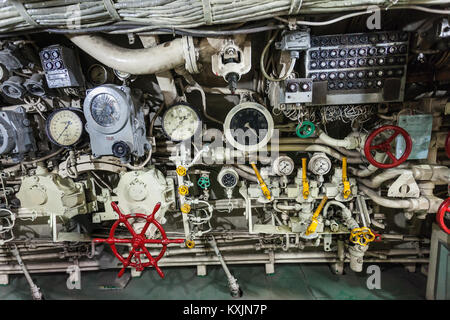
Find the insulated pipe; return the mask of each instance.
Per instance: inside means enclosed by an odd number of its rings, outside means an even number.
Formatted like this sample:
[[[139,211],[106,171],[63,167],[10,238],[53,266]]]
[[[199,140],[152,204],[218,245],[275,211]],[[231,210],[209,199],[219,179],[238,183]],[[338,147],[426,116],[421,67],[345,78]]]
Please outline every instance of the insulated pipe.
[[[67,35],[68,38],[77,46],[91,56],[103,64],[114,69],[136,75],[154,74],[170,70],[186,63],[187,49],[184,44],[186,37],[178,38],[150,48],[140,49],[129,49],[118,46],[98,36],[92,35]]]
[[[388,199],[380,196],[374,191],[364,186],[360,185],[359,188],[362,191],[373,201],[378,204],[384,207],[394,208],[399,209],[413,209],[413,203],[409,200],[402,200],[398,199],[394,200]]]
[[[302,144],[294,145],[291,144],[287,145],[282,144],[276,146],[268,145],[267,147],[268,151],[278,151],[285,152],[294,151],[317,152],[323,152],[341,161],[342,161],[343,156],[339,153],[331,148],[327,146],[319,145],[300,145]],[[359,158],[348,158],[347,161],[348,163],[357,164],[362,164],[363,160]]]
[[[344,221],[344,224],[350,229],[358,228],[359,226],[355,219],[352,218],[352,216],[351,211],[342,203],[334,200],[330,200],[325,206],[323,210],[323,217],[326,218],[328,209],[331,205],[335,205],[341,208],[342,210],[342,217]]]
[[[359,179],[359,181],[369,188],[371,188],[375,189],[381,186],[384,182],[395,178],[405,173],[412,172],[411,170],[403,169],[388,169],[381,173],[370,179]]]

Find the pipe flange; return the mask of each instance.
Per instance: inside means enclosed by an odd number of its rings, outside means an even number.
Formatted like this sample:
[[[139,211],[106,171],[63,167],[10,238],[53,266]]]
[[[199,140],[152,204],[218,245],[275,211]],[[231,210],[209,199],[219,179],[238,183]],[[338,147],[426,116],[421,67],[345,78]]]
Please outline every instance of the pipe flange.
[[[189,36],[186,36],[181,39],[183,39],[182,46],[183,44],[185,63],[185,67],[188,72],[192,74],[193,73],[200,73],[199,66],[197,65],[198,53],[195,49],[193,38]]]

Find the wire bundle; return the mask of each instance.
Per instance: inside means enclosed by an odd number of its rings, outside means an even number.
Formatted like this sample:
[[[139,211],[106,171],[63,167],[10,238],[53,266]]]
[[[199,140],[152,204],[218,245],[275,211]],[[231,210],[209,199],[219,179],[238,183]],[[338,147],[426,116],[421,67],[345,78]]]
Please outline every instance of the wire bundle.
[[[354,0],[350,1],[306,0],[243,0],[239,1],[233,0],[115,0],[93,1],[59,0],[46,1],[30,0],[5,0],[0,3],[0,32],[9,32],[39,28],[46,29],[52,28],[67,29],[96,27],[114,23],[123,23],[143,26],[148,30],[162,28],[194,28],[205,25],[211,25],[246,22],[287,15],[342,12],[356,10],[366,10],[368,6],[376,5],[381,7],[400,8],[410,8],[430,12],[445,14],[445,10],[436,10],[416,6],[421,5],[444,5],[450,3],[450,1],[434,0],[398,0],[394,5],[388,0]]]

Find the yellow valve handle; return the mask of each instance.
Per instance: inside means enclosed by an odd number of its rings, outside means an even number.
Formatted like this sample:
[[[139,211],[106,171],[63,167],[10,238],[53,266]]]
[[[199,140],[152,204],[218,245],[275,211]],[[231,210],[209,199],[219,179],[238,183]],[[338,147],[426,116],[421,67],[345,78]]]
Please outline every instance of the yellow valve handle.
[[[194,248],[195,246],[195,242],[192,240],[186,240],[185,243],[186,247],[190,249]]]
[[[262,178],[255,164],[256,163],[250,163],[254,171],[258,181],[259,181],[260,187],[262,191],[264,196],[269,200],[271,199],[271,194],[269,189]]]
[[[182,213],[185,213],[186,214],[190,212],[191,210],[191,206],[188,204],[186,203],[182,205],[180,209]]]
[[[305,235],[309,235],[313,233],[314,233],[317,228],[318,224],[318,222],[317,218],[321,212],[328,198],[327,196],[324,196],[321,201],[319,205],[315,211],[312,217],[312,221],[307,230],[305,233]]]
[[[182,166],[178,166],[176,169],[176,173],[180,176],[185,176],[186,174],[186,168]]]
[[[302,184],[303,188],[302,192],[304,199],[306,199],[308,198],[310,193],[309,188],[309,184],[307,179],[306,170],[306,163],[307,159],[306,158],[302,158]]]
[[[363,228],[354,228],[351,232],[350,236],[350,240],[351,242],[365,246],[371,242],[375,240],[376,236],[375,235],[370,228],[366,227],[361,227]]]
[[[180,187],[179,185],[178,191],[180,195],[184,196],[190,193],[189,192],[189,191],[187,186],[183,185],[181,185]]]
[[[351,194],[351,189],[350,184],[348,180],[347,173],[347,159],[348,158],[344,157],[342,159],[342,173],[343,189],[343,193],[344,199],[347,199]]]

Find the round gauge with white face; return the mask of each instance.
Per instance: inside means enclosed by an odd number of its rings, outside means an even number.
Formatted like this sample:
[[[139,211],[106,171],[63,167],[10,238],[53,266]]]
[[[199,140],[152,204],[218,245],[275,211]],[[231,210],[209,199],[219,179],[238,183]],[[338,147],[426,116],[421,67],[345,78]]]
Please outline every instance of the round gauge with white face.
[[[46,131],[47,135],[51,142],[59,146],[64,147],[69,147],[74,145],[80,141],[83,134],[83,129],[84,125],[81,116],[81,112],[73,109],[66,108],[54,111],[48,118],[46,122]]]
[[[103,127],[110,127],[115,125],[120,119],[121,114],[120,109],[119,103],[113,95],[106,93],[100,93],[94,97],[91,101],[90,111],[93,119],[99,125]]]
[[[171,140],[176,142],[183,141],[187,140],[193,137],[201,128],[201,120],[197,112],[190,106],[186,104],[176,104],[168,109],[164,114],[162,118],[162,126],[165,133]]]
[[[275,173],[280,176],[286,176],[291,175],[294,169],[294,162],[290,157],[286,156],[281,156],[277,158],[273,162],[272,166],[274,173]]]
[[[331,169],[331,162],[329,158],[323,153],[315,153],[311,158],[308,164],[308,169],[313,173],[317,175],[324,175],[328,173]]]
[[[88,70],[88,74],[90,82],[95,85],[102,85],[108,82],[110,72],[109,74],[108,70],[105,67],[99,64],[93,64]]]

